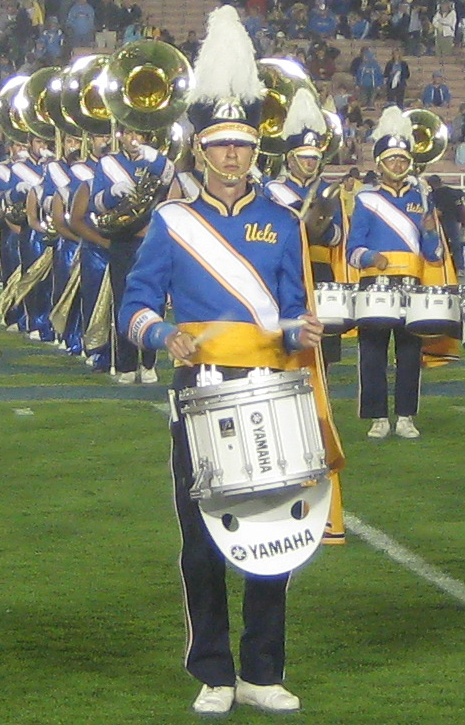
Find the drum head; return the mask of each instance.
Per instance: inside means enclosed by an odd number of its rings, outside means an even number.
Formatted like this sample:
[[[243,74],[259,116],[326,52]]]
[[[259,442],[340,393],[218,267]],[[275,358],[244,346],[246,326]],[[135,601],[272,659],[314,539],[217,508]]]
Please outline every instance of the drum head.
[[[331,482],[325,478],[312,487],[294,487],[271,494],[249,496],[217,497],[199,502],[200,513],[214,541],[228,561],[236,567],[251,574],[266,576],[283,574],[304,564],[318,548],[328,519],[331,499]]]

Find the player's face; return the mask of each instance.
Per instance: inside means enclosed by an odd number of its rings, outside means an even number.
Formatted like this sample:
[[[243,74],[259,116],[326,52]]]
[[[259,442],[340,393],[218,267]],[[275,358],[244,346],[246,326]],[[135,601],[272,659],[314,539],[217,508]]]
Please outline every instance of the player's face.
[[[383,163],[388,174],[389,175],[395,178],[402,178],[403,175],[407,173],[410,165],[410,161],[404,156],[400,155],[394,155],[383,159]]]
[[[318,170],[319,159],[315,156],[307,156],[290,154],[288,158],[288,163],[291,173],[298,178],[304,180],[313,176]]]
[[[236,145],[233,141],[225,145],[217,145],[209,144],[205,149],[205,154],[206,158],[213,168],[213,173],[218,172],[223,181],[227,180],[227,177],[231,177],[230,181],[239,180],[245,177],[251,166],[254,153],[254,148],[251,144],[243,145]]]
[[[96,157],[100,157],[106,151],[108,146],[110,142],[110,136],[100,136],[96,135],[92,137],[92,152]]]
[[[136,131],[127,129],[123,131],[121,138],[121,144],[124,150],[131,155],[137,155],[138,153],[139,146],[144,143],[144,135]]]
[[[81,141],[71,136],[65,136],[63,146],[64,154],[66,157],[73,152],[79,149],[81,145]]]

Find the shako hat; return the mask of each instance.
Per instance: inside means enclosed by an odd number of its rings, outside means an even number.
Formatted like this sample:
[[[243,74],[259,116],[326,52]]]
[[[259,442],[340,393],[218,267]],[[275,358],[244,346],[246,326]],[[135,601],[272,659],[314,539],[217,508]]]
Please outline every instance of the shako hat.
[[[370,137],[375,141],[373,152],[373,158],[377,162],[392,155],[402,155],[412,161],[412,150],[414,142],[412,124],[409,118],[403,115],[402,112],[398,106],[388,106],[383,112],[376,127]]]
[[[312,93],[307,89],[299,88],[292,101],[283,126],[283,135],[286,153],[292,151],[297,155],[322,158],[327,142],[326,136],[327,126],[323,113]]]
[[[258,143],[261,110],[264,88],[259,78],[251,39],[241,22],[237,12],[231,5],[224,5],[214,10],[209,16],[206,36],[201,47],[194,66],[195,85],[188,95],[188,116],[202,145],[214,142],[233,141],[254,144]]]

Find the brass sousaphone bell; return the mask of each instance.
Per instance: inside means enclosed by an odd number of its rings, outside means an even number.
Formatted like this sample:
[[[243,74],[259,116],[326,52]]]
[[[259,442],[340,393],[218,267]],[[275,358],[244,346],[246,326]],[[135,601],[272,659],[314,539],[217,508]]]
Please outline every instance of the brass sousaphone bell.
[[[16,97],[23,84],[28,80],[29,76],[21,75],[17,75],[7,81],[0,91],[0,127],[7,137],[11,140],[24,145],[28,144],[28,129],[25,125],[19,113],[19,110],[15,102]]]
[[[280,171],[284,158],[285,147],[282,132],[286,116],[295,94],[299,88],[304,88],[310,91],[317,101],[318,93],[310,78],[296,61],[279,58],[265,58],[258,61],[258,68],[259,76],[266,88],[262,109],[260,128],[261,141],[260,146],[259,165],[265,175],[275,177]]]
[[[447,126],[437,114],[425,109],[410,109],[403,112],[404,116],[411,120],[414,142],[412,153],[414,160],[415,167],[417,172],[423,171],[427,164],[438,160],[442,157],[446,150],[448,142],[448,133]]]

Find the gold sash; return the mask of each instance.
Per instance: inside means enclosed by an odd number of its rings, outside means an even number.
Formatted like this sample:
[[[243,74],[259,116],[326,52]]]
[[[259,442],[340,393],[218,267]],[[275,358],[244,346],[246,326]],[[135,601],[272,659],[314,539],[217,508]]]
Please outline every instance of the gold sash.
[[[110,278],[109,268],[107,265],[100,288],[88,326],[84,333],[83,337],[84,345],[87,351],[92,351],[104,346],[108,342],[110,333],[111,321],[112,292]]]
[[[53,262],[53,247],[47,247],[38,259],[34,261],[21,277],[17,287],[14,303],[16,305],[23,301],[36,284],[46,279],[52,268]]]

